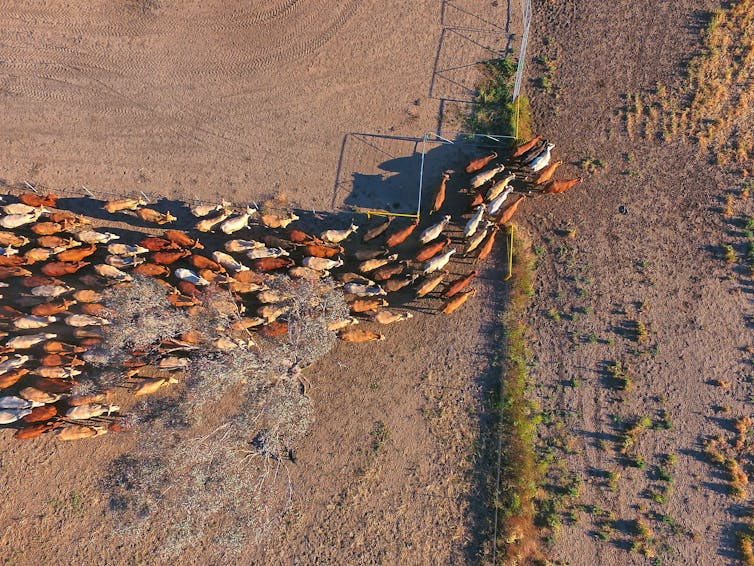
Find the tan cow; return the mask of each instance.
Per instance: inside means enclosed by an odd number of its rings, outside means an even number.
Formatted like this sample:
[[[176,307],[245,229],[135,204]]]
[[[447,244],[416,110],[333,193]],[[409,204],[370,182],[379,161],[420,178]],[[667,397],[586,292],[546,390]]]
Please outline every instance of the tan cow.
[[[377,332],[372,331],[359,328],[346,328],[338,332],[338,338],[346,342],[359,343],[384,340],[384,335]]]
[[[126,210],[137,210],[139,207],[147,205],[147,201],[141,198],[136,199],[130,198],[125,199],[120,199],[106,202],[103,209],[112,214],[118,212]]]

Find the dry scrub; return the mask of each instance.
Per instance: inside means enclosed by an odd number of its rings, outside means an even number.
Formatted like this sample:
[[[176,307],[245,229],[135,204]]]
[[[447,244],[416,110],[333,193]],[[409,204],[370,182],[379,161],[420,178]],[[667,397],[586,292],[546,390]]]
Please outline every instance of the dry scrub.
[[[748,168],[754,155],[754,0],[742,0],[714,12],[707,27],[702,34],[702,50],[688,64],[688,75],[677,90],[671,90],[658,82],[652,92],[640,94],[627,94],[623,113],[627,130],[633,136],[651,138],[656,135],[666,141],[679,133],[694,138],[703,150],[710,150],[718,164],[737,163]]]
[[[283,518],[292,501],[286,461],[295,461],[295,447],[312,423],[312,404],[303,391],[301,369],[328,352],[336,339],[326,325],[348,311],[342,295],[329,280],[313,283],[281,277],[274,282],[275,288],[290,294],[289,334],[281,340],[257,338],[257,346],[224,351],[210,347],[215,337],[234,337],[230,327],[238,312],[230,296],[214,289],[206,297],[197,317],[177,317],[162,294],[156,293],[142,303],[143,313],[134,300],[134,289],[144,292],[147,281],[109,292],[108,305],[121,316],[110,328],[119,331],[129,320],[149,321],[138,336],[126,333],[117,342],[123,351],[108,350],[107,359],[125,359],[137,344],[148,350],[157,340],[190,330],[201,329],[207,343],[189,354],[188,376],[170,394],[142,402],[133,408],[137,445],[133,452],[114,461],[102,486],[110,498],[110,510],[116,513],[124,543],[143,548],[139,540],[149,532],[160,539],[158,558],[176,557],[194,546],[208,549],[219,560],[243,549],[247,542],[263,540]]]

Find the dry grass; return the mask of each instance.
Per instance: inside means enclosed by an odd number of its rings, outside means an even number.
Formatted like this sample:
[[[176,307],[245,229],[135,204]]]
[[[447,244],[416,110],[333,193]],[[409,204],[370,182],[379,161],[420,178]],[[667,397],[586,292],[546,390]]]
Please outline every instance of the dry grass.
[[[679,88],[669,92],[666,87],[658,83],[653,91],[640,94],[627,95],[624,116],[627,131],[633,136],[643,131],[646,137],[658,137],[666,141],[679,133],[695,139],[703,150],[710,150],[715,161],[721,165],[737,163],[745,167],[749,166],[754,155],[754,0],[741,0],[714,12],[702,36],[702,49],[689,63],[687,76]]]
[[[505,563],[528,563],[538,559],[540,554],[538,546],[535,522],[536,511],[535,506],[539,480],[542,475],[535,448],[537,437],[536,428],[540,419],[538,409],[526,396],[529,383],[527,364],[528,355],[527,342],[528,330],[521,317],[527,310],[533,294],[534,262],[529,243],[519,235],[515,252],[516,258],[509,307],[503,322],[505,349],[500,398],[500,423],[502,439],[502,465],[499,480],[495,488],[498,523],[496,527],[499,534],[495,544]]]

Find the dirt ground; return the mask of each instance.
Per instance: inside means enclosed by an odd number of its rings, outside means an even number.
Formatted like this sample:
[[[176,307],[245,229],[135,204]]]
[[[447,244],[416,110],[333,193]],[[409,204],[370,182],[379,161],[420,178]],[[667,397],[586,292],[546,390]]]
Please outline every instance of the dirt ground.
[[[526,201],[518,214],[540,257],[537,293],[531,310],[534,392],[546,415],[542,442],[552,447],[554,474],[578,483],[565,502],[548,556],[567,564],[650,564],[654,559],[629,550],[636,518],[650,525],[653,551],[667,564],[736,564],[735,532],[751,499],[734,500],[727,493],[726,477],[706,461],[702,441],[711,436],[731,434],[733,420],[749,412],[751,282],[721,260],[720,245],[740,241],[737,227],[721,214],[723,192],[741,187],[741,178],[720,172],[687,141],[628,138],[618,115],[622,94],[678,81],[682,67],[697,47],[704,11],[717,7],[716,2],[615,2],[535,1],[528,77],[542,74],[535,57],[556,54],[557,98],[529,83],[535,125],[556,144],[562,175],[585,174],[585,182],[565,195]],[[467,108],[474,61],[505,49],[507,6],[505,2],[300,2],[290,0],[248,8],[236,3],[107,2],[17,3],[0,13],[0,177],[10,184],[24,180],[49,186],[191,198],[248,200],[283,191],[304,207],[326,210],[341,204],[368,204],[371,190],[395,173],[400,208],[411,204],[400,190],[414,162],[401,160],[425,131],[452,131],[456,110]],[[478,563],[485,547],[478,469],[485,453],[480,437],[485,384],[491,376],[489,330],[504,302],[504,290],[495,271],[485,274],[482,299],[449,320],[423,315],[389,331],[382,348],[341,346],[311,372],[317,421],[291,469],[294,492],[293,510],[277,536],[248,551],[241,563]],[[130,448],[129,437],[65,446],[48,439],[28,444],[11,443],[8,433],[0,459],[7,497],[0,511],[0,554],[8,564],[84,559],[106,563],[153,562],[153,547],[132,555],[116,541],[97,486],[99,467]],[[672,425],[645,431],[629,455],[642,457],[647,467],[630,466],[617,449],[626,424],[643,415]],[[628,367],[632,388],[618,392],[606,369],[618,359]],[[671,491],[657,476],[669,454],[676,456]],[[605,161],[605,168],[589,175],[576,165],[587,156]],[[736,215],[752,215],[751,203],[738,202]],[[637,342],[636,320],[645,325],[648,335]],[[200,551],[183,560],[203,563]]]
[[[377,1],[329,2],[257,2],[252,10],[243,3],[144,1],[128,2],[18,3],[0,13],[0,97],[4,111],[0,120],[0,181],[11,186],[21,182],[76,193],[83,184],[96,195],[146,193],[155,198],[249,201],[284,192],[301,207],[327,211],[344,204],[368,205],[384,201],[387,188],[396,193],[394,208],[416,206],[417,142],[426,131],[447,130],[472,95],[477,61],[505,52],[506,24],[517,12],[494,2],[423,2],[399,5]],[[490,329],[504,301],[499,272],[491,268],[481,275],[480,299],[447,320],[422,312],[401,327],[388,328],[382,345],[341,346],[309,372],[317,421],[290,467],[294,507],[282,529],[238,557],[238,563],[456,563],[475,560],[486,548],[483,481],[479,476],[486,395],[492,379]],[[98,483],[109,462],[131,449],[135,440],[126,435],[68,446],[47,438],[35,443],[16,443],[9,432],[2,434],[1,475],[10,495],[0,509],[0,556],[9,564],[87,560],[110,564],[155,562],[162,541],[147,536],[141,541],[119,541]],[[207,564],[200,548],[181,556],[181,563]],[[440,150],[427,171],[433,175],[449,153]],[[460,260],[452,268],[455,274],[469,268]]]
[[[536,3],[531,68],[537,68],[536,57],[557,55],[554,84],[561,89],[557,98],[538,89],[531,91],[535,125],[554,141],[569,173],[586,175],[585,183],[558,198],[527,201],[521,217],[537,235],[533,244],[541,257],[537,293],[529,320],[537,335],[534,353],[536,395],[545,413],[544,443],[554,448],[553,476],[572,477],[579,487],[566,501],[550,557],[568,564],[649,564],[655,559],[628,550],[637,537],[632,521],[640,519],[651,529],[653,550],[662,564],[734,564],[739,558],[735,537],[752,496],[737,500],[728,495],[727,476],[709,463],[703,452],[703,440],[719,435],[731,437],[735,419],[750,415],[750,319],[752,306],[750,278],[722,260],[721,246],[732,242],[740,255],[739,215],[751,216],[751,203],[736,196],[733,219],[721,215],[725,193],[740,191],[747,179],[720,171],[690,143],[676,139],[664,144],[654,135],[629,137],[616,110],[622,106],[621,95],[651,89],[656,81],[678,85],[683,65],[699,46],[700,27],[715,3],[582,3],[566,1]],[[634,420],[644,415],[670,423],[645,432],[625,457],[619,453],[620,435]],[[607,367],[617,359],[627,366],[632,388],[618,392]],[[587,156],[605,161],[605,168],[593,174],[580,172],[576,164]],[[671,484],[658,476],[669,455],[675,455]],[[639,455],[647,466],[626,465],[626,459]],[[647,336],[638,340],[636,320],[646,326]]]

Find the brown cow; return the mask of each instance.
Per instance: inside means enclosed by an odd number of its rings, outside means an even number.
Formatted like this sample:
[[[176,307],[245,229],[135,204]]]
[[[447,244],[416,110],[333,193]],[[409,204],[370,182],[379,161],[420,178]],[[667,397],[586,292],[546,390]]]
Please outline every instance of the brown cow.
[[[54,222],[38,222],[31,226],[31,231],[41,236],[51,235],[56,234],[63,231],[64,227],[62,224]]]
[[[24,375],[28,374],[30,370],[26,368],[17,368],[19,369],[12,370],[0,375],[0,389],[11,387],[17,383]]]
[[[152,257],[152,261],[157,264],[162,265],[168,265],[173,263],[187,256],[191,255],[191,251],[183,249],[178,251],[165,251],[157,252],[153,253]]]
[[[25,315],[24,313],[8,305],[0,305],[0,320],[11,321],[19,318]]]
[[[389,279],[393,276],[401,274],[404,270],[406,266],[406,261],[386,265],[377,269],[371,274],[372,278],[376,281],[385,281]]]
[[[61,252],[56,255],[56,260],[64,262],[78,262],[94,254],[97,250],[97,246],[93,244],[91,246],[84,248],[79,248],[69,249]]]
[[[582,177],[578,177],[573,179],[567,180],[552,180],[546,184],[543,188],[543,193],[555,194],[564,192],[569,189],[581,182],[583,179]]]
[[[448,236],[444,240],[440,240],[428,243],[419,250],[415,257],[416,261],[420,262],[424,262],[430,259],[439,253],[445,246],[450,244],[451,240]]]
[[[97,403],[101,403],[106,400],[109,396],[108,392],[103,393],[95,393],[83,394],[72,396],[67,399],[67,405],[71,407]]]
[[[99,303],[86,303],[81,305],[80,306],[80,312],[87,315],[91,316],[100,317],[107,317],[110,313],[107,308],[103,305]]]
[[[18,235],[12,232],[0,231],[0,246],[12,246],[18,248],[22,247],[28,244],[29,240],[27,237]]]
[[[522,144],[515,149],[511,155],[512,159],[518,158],[531,149],[541,140],[542,136],[541,135],[537,135],[527,142]]]
[[[556,170],[564,161],[561,160],[551,163],[541,170],[539,174],[533,182],[536,185],[544,183],[550,180],[554,174]]]
[[[107,433],[107,429],[97,426],[70,425],[64,428],[60,428],[56,431],[56,435],[59,440],[68,441],[72,441],[96,437]]]
[[[484,190],[476,190],[470,198],[467,206],[467,210],[471,211],[472,210],[483,203],[484,203]]]
[[[41,269],[42,273],[51,277],[59,277],[75,273],[84,267],[91,264],[88,262],[78,261],[76,262],[54,262],[45,264]]]
[[[445,299],[451,298],[463,290],[478,273],[475,269],[467,275],[449,283],[446,289],[442,295]]]
[[[212,284],[217,284],[217,285],[230,283],[231,277],[224,273],[219,273],[215,271],[208,269],[200,269],[197,274],[204,279]]]
[[[173,222],[178,219],[169,212],[164,214],[149,208],[139,208],[136,212],[137,216],[146,222],[153,223],[160,225],[167,223]]]
[[[87,217],[71,213],[67,211],[50,212],[48,215],[49,221],[56,222],[63,224],[67,228],[80,226],[84,224],[92,224]]]
[[[388,305],[387,301],[381,298],[375,298],[371,299],[358,299],[352,302],[349,306],[352,313],[357,314],[371,311],[375,311],[380,307]]]
[[[281,248],[286,250],[290,250],[295,248],[294,244],[289,241],[271,234],[268,234],[263,237],[263,241],[265,246],[275,248]]]
[[[371,228],[366,232],[362,238],[362,242],[365,243],[374,239],[380,236],[386,231],[393,221],[395,217],[390,216],[383,222]]]
[[[446,314],[450,314],[455,311],[461,306],[472,296],[476,293],[476,289],[472,288],[465,291],[457,295],[446,302],[442,308],[442,312]]]
[[[416,293],[418,297],[424,297],[435,289],[442,281],[448,272],[444,270],[440,272],[429,276],[424,278],[419,284],[416,289]]]
[[[32,275],[31,271],[18,266],[0,266],[0,280],[3,280],[14,277],[27,277]]]
[[[189,297],[199,297],[203,294],[194,284],[188,281],[179,281],[177,286],[180,292],[185,295]]]
[[[158,237],[149,237],[140,241],[138,245],[153,252],[171,250],[176,250],[181,246],[167,239]]]
[[[135,267],[132,271],[133,274],[151,277],[155,277],[168,276],[171,270],[163,265],[159,265],[152,263],[145,263]]]
[[[489,233],[484,240],[480,246],[479,251],[477,258],[478,260],[482,260],[486,259],[491,252],[494,245],[495,238],[499,230],[499,226],[493,226]]]
[[[33,262],[32,258],[28,258],[24,255],[4,255],[0,257],[0,266],[19,266],[26,265]]]
[[[46,392],[51,393],[69,393],[76,383],[75,381],[64,381],[60,379],[42,377],[38,376],[30,376],[29,385]]]
[[[434,195],[433,204],[430,214],[432,214],[440,210],[444,202],[446,194],[446,188],[447,182],[451,176],[445,171],[442,175],[442,179]]]
[[[83,352],[87,350],[86,346],[69,344],[55,340],[49,340],[44,343],[42,347],[45,352],[59,354],[74,354]]]
[[[411,275],[398,278],[392,278],[385,281],[380,285],[385,291],[389,293],[398,291],[403,288],[413,283],[419,275]]]
[[[29,425],[19,429],[14,433],[14,437],[18,440],[27,440],[36,438],[47,432],[51,431],[63,424],[61,420],[56,422],[42,422]]]
[[[24,193],[19,196],[19,200],[26,205],[36,207],[55,207],[58,197],[50,193],[43,197],[35,193]]]
[[[127,198],[128,199],[123,199],[106,202],[102,208],[111,214],[117,212],[125,210],[137,210],[140,206],[144,206],[148,203],[139,197],[139,199]]]
[[[305,245],[304,250],[306,256],[309,256],[329,259],[343,253],[343,247],[338,245],[330,246],[322,244],[309,243]]]
[[[54,417],[59,413],[56,407],[52,405],[45,405],[33,408],[31,413],[22,418],[23,421],[27,423],[36,423],[46,421]]]
[[[382,249],[372,250],[364,249],[362,250],[357,250],[352,254],[354,259],[358,261],[363,261],[375,259],[385,254],[389,251],[386,249]]]
[[[86,363],[74,356],[70,356],[58,354],[47,354],[39,359],[40,365],[45,367],[78,366]]]
[[[266,278],[264,275],[255,272],[250,270],[246,270],[237,272],[233,275],[233,279],[238,282],[243,283],[249,283],[260,284],[264,282]]]
[[[415,219],[410,225],[403,228],[395,232],[388,238],[386,243],[388,247],[394,247],[399,245],[405,241],[414,231],[419,224],[419,220]]]
[[[251,262],[252,269],[258,272],[263,272],[286,268],[295,265],[295,263],[292,259],[284,257],[270,257],[266,258],[262,258],[256,259]]]
[[[59,301],[39,304],[34,306],[31,310],[31,314],[35,316],[53,316],[68,311],[69,307],[73,306],[77,302],[63,299]]]
[[[32,275],[21,280],[21,285],[26,288],[32,288],[40,286],[64,285],[64,282],[58,279],[44,276],[36,275]]]
[[[473,173],[482,169],[491,161],[498,157],[497,153],[493,151],[491,154],[471,161],[465,168],[466,173]]]
[[[37,242],[40,246],[48,248],[71,248],[81,246],[82,243],[72,238],[68,238],[52,235],[47,236],[42,236],[36,239]]]
[[[301,230],[293,229],[289,233],[289,240],[294,243],[298,244],[311,243],[320,243],[319,239],[307,234]]]
[[[519,199],[510,205],[505,209],[503,211],[497,219],[496,222],[498,226],[503,224],[509,221],[518,208],[521,202],[526,198],[523,194]]]
[[[218,263],[210,259],[199,255],[193,254],[188,258],[188,262],[194,267],[198,269],[208,269],[212,271],[222,273],[226,273],[226,269]]]
[[[204,247],[200,244],[198,240],[191,238],[183,232],[176,230],[166,230],[163,235],[167,239],[177,245],[184,248],[190,248],[203,249]]]
[[[38,262],[44,262],[48,260],[55,255],[57,249],[43,248],[30,248],[32,249],[26,250],[23,256],[27,263],[31,265]]]
[[[86,289],[82,289],[74,292],[72,296],[77,301],[81,303],[85,303],[98,302],[102,300],[102,295],[94,290]]]

